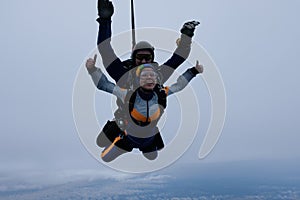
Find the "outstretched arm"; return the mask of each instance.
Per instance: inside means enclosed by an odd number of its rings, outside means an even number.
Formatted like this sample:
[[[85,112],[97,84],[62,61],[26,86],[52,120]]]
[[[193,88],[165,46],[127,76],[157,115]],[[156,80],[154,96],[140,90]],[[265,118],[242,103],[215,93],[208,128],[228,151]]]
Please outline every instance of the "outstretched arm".
[[[99,18],[95,21],[98,21],[99,25],[99,31],[98,35],[97,44],[98,45],[107,39],[111,40],[110,39],[111,35],[111,18],[114,12],[114,8],[112,2],[108,0],[98,0],[98,4],[97,6],[98,10],[98,14]]]
[[[98,11],[99,19],[98,17],[97,21],[99,24],[99,28],[97,42],[98,49],[100,54],[102,58],[103,64],[106,69],[106,70],[111,77],[117,82],[118,82],[121,77],[127,72],[127,70],[122,62],[117,56],[114,51],[111,45],[111,37],[112,33],[111,28],[111,18],[113,14],[114,10],[114,8],[112,2],[107,0],[98,0]]]
[[[162,84],[167,81],[174,71],[176,69],[186,60],[190,53],[191,49],[192,38],[194,35],[195,28],[201,23],[197,21],[189,21],[184,24],[181,30],[181,37],[176,41],[177,45],[177,47],[171,57],[164,64],[159,67],[159,71],[162,76],[161,84],[162,82]]]
[[[86,62],[86,67],[89,73],[90,74],[95,85],[99,90],[102,90],[107,92],[113,94],[122,100],[124,100],[125,97],[127,93],[127,90],[123,90],[119,87],[114,84],[115,83],[110,82],[107,78],[102,72],[99,68],[95,67],[96,59],[97,59],[97,55],[95,55],[94,58],[89,58]]]
[[[197,60],[196,64],[197,65],[193,67],[188,69],[188,70],[178,77],[177,82],[169,87],[168,94],[166,95],[170,95],[180,91],[186,87],[187,85],[197,74],[202,73],[203,73],[203,67]]]

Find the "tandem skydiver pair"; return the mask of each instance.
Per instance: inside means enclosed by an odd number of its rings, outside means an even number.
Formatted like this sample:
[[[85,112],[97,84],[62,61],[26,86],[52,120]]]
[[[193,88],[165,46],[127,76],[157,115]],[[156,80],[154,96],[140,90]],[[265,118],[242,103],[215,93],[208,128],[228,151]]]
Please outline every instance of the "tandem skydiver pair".
[[[172,55],[164,64],[160,65],[154,61],[154,48],[148,41],[141,41],[133,45],[133,47],[130,60],[121,61],[116,55],[111,45],[111,18],[114,12],[114,8],[112,2],[107,0],[98,0],[98,17],[99,28],[97,42],[98,49],[104,66],[109,75],[114,79],[116,83],[110,82],[100,69],[95,66],[97,55],[93,58],[89,58],[86,62],[86,67],[94,83],[97,88],[112,94],[116,96],[118,108],[115,112],[113,120],[108,120],[96,140],[97,145],[104,149],[101,154],[102,161],[110,162],[119,156],[136,148],[143,152],[144,157],[150,160],[156,159],[159,151],[165,146],[157,124],[163,113],[167,105],[167,97],[181,90],[198,74],[203,72],[203,66],[197,62],[195,66],[186,70],[182,75],[178,77],[177,82],[169,86],[162,86],[172,74],[187,58],[190,52],[192,39],[196,26],[201,23],[194,21],[186,22],[180,31],[181,35],[177,47]]]

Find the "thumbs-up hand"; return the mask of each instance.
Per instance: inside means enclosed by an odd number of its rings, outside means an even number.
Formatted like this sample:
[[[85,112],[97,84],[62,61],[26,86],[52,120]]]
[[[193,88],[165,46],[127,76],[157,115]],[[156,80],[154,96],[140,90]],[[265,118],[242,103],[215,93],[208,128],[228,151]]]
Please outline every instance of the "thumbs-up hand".
[[[196,63],[195,68],[199,73],[203,73],[204,69],[202,64],[199,64],[199,62],[197,59]]]
[[[89,72],[96,70],[95,63],[96,65],[97,53],[96,55],[95,53],[94,58],[89,58],[86,62],[86,67]]]

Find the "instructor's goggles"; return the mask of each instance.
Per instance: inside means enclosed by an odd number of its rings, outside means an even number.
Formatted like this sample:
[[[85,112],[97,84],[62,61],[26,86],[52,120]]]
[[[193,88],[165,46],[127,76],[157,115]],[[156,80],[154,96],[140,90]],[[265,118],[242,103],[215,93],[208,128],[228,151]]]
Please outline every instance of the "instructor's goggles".
[[[152,55],[150,54],[136,54],[135,58],[136,56],[136,60],[137,59],[141,61],[145,59],[145,61],[147,61],[148,62],[152,60]]]

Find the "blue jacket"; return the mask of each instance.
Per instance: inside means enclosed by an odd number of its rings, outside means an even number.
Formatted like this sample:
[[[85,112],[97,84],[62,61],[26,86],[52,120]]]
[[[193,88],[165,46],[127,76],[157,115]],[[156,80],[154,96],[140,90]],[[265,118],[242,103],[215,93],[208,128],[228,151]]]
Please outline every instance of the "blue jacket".
[[[160,111],[158,103],[158,98],[157,94],[153,91],[151,95],[147,94],[147,99],[144,94],[138,92],[134,104],[133,109],[129,115],[137,121],[145,122],[146,118],[150,122],[157,123],[162,114]],[[118,98],[124,103],[125,103],[126,96],[130,90],[121,88],[117,85],[109,81],[99,68],[95,70],[89,71],[89,72],[96,87],[100,90],[102,90],[115,95]],[[197,73],[194,68],[190,68],[180,76],[178,77],[177,82],[173,84],[169,87],[165,87],[163,88],[167,96],[171,95],[184,89],[187,85]],[[135,124],[130,124],[132,125],[128,127],[127,131],[129,135],[136,135],[136,133],[142,132],[144,128],[136,126]],[[152,135],[151,131],[147,131],[143,136],[148,136]],[[153,124],[152,128],[156,128],[156,124]]]

